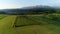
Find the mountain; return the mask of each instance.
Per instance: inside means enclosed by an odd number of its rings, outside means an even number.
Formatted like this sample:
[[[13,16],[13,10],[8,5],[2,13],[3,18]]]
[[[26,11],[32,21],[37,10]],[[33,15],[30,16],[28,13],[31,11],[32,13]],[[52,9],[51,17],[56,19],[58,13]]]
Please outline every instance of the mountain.
[[[48,9],[54,9],[54,8],[49,6],[37,5],[38,6],[33,6],[20,8],[16,9],[7,9],[1,10],[7,14],[22,14],[26,13],[31,12],[32,9],[37,9],[35,10],[39,9],[37,10]],[[1,11],[0,10],[0,12],[1,12]]]

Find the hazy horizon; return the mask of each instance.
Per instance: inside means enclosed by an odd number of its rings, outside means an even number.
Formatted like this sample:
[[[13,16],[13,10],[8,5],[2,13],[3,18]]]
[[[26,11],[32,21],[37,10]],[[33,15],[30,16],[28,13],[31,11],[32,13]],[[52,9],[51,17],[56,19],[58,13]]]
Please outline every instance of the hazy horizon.
[[[60,0],[0,0],[0,9],[6,9],[19,8],[26,7],[30,6],[41,5],[54,6],[60,6],[59,3],[60,5]]]

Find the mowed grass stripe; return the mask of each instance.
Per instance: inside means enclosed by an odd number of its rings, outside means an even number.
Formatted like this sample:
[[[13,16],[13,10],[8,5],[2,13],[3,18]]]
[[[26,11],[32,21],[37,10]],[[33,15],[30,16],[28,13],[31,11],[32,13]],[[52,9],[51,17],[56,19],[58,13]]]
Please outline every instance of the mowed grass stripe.
[[[15,23],[16,27],[28,26],[28,25],[42,25],[42,24],[48,24],[47,21],[45,21],[44,20],[39,18],[40,16],[18,16],[17,19],[16,23]],[[38,18],[35,18],[35,17],[38,17]],[[39,18],[39,19],[38,18]]]
[[[57,26],[53,24],[47,24],[48,23],[48,19],[46,18],[38,16],[36,17],[36,16],[29,16],[28,20],[27,17],[23,17],[21,16],[19,18],[17,22],[17,24],[18,26],[24,25],[22,27],[18,27],[14,29],[16,30],[16,34],[60,34],[60,27]],[[30,26],[27,26],[32,23],[35,24],[35,23],[38,23],[39,24],[38,22],[40,22],[43,23],[44,25],[41,24],[41,25],[30,25]],[[33,23],[33,22],[31,22],[31,20],[38,21]],[[27,25],[26,27],[25,25]],[[47,19],[47,22],[46,19]],[[45,24],[46,24],[46,25]],[[24,26],[24,27],[23,27]]]
[[[32,26],[28,26],[20,27],[16,28],[17,34],[44,34],[48,34],[48,28],[43,26],[37,25],[30,25]],[[43,32],[44,33],[42,33],[42,32]],[[50,33],[51,33],[51,32],[50,31]]]
[[[12,29],[16,16],[9,16],[5,18],[0,21],[0,34],[9,34],[11,29]]]
[[[16,27],[28,26],[29,25],[34,25],[35,22],[36,24],[36,22],[27,18],[20,16],[19,17],[18,15],[17,20],[15,24]]]

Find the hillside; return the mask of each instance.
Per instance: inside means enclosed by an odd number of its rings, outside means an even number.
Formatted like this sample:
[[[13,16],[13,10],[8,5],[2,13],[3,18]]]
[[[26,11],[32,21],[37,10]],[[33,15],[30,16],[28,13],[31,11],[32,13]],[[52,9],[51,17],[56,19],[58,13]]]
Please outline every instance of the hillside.
[[[1,14],[0,17],[0,34],[60,34],[60,15],[58,14],[52,14],[44,15],[46,14],[34,15],[35,16],[31,15],[7,15]]]
[[[53,8],[49,6],[34,6],[32,7],[28,8],[30,7],[26,7],[19,9],[21,8],[17,9],[8,9],[0,10],[0,34],[60,34],[60,9],[56,9],[56,10]]]
[[[59,28],[60,24],[60,20],[59,22],[60,18],[59,20],[60,15],[52,14],[48,14],[50,15],[42,15],[34,16],[32,15],[28,16],[30,15],[26,16],[19,16],[17,17],[17,21],[15,23],[16,32],[19,34],[60,34],[59,30],[60,32],[60,26]]]
[[[33,6],[21,8],[15,9],[8,9],[0,10],[0,14],[15,14],[16,16],[16,14],[20,15],[27,14],[38,14],[45,13],[49,13],[50,12],[51,13],[55,13],[55,8],[48,6],[43,6],[37,5],[39,6]],[[48,11],[49,12],[47,12],[47,11]]]

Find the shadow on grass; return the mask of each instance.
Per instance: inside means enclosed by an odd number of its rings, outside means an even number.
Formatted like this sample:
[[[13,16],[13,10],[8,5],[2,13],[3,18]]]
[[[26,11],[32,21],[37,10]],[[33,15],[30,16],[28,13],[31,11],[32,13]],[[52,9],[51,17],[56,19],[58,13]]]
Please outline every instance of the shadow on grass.
[[[33,23],[24,24],[20,25],[16,25],[16,24],[18,17],[16,19],[13,27],[21,27],[33,25],[44,25],[42,23],[29,18],[25,16],[20,16],[29,20],[31,20],[35,22]]]
[[[60,25],[60,24],[57,20],[56,22],[57,19],[56,19],[57,18],[59,17],[54,16],[57,17],[53,19],[55,19],[56,20],[53,20],[47,17],[41,16],[43,17],[37,17],[39,18],[35,17],[31,18],[32,17],[24,16],[18,16],[15,22],[14,26],[17,27],[21,27],[33,25],[42,25],[51,24]],[[28,20],[35,21],[32,23],[24,24],[16,25],[17,19],[21,18],[19,17],[26,18]],[[48,23],[43,23],[43,22],[47,22]],[[53,16],[52,15],[52,17],[53,17]],[[40,22],[40,20],[41,20],[41,21]]]

